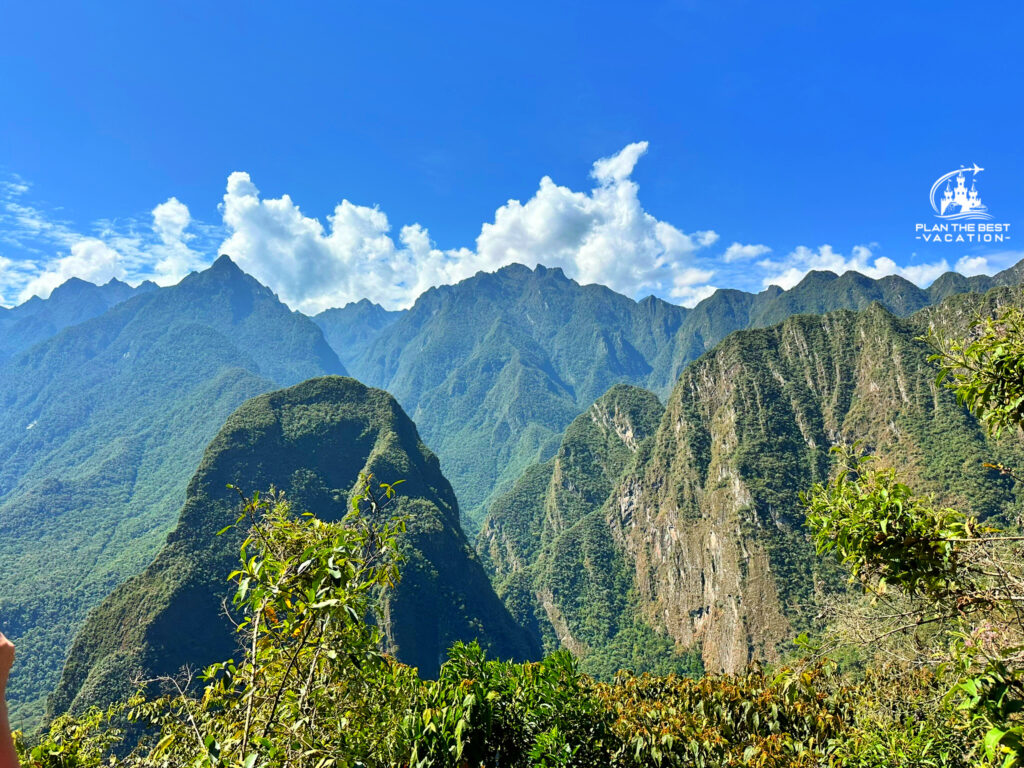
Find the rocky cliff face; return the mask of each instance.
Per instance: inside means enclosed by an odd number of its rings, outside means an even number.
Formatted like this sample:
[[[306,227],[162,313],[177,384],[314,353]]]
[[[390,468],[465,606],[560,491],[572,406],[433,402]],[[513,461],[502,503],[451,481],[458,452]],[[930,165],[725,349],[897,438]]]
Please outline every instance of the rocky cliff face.
[[[571,423],[553,460],[530,468],[508,493],[499,498],[491,508],[477,543],[498,590],[513,614],[549,651],[564,646],[582,659],[585,670],[608,677],[621,667],[631,667],[638,670],[679,671],[693,660],[676,658],[671,641],[638,618],[631,577],[624,548],[613,539],[605,507],[620,479],[649,443],[665,409],[654,394],[637,387],[616,385]]]
[[[648,646],[635,640],[638,629],[669,640],[676,650],[697,649],[709,671],[736,671],[754,659],[772,660],[812,618],[814,604],[824,591],[841,588],[844,578],[832,565],[817,560],[804,529],[799,493],[829,476],[832,445],[856,441],[894,466],[911,483],[983,516],[998,515],[1017,501],[1012,483],[983,468],[982,461],[1021,461],[1016,446],[993,442],[936,382],[928,347],[917,338],[935,321],[959,333],[974,314],[1010,297],[1008,288],[987,295],[954,296],[939,306],[901,320],[877,304],[863,311],[792,317],[773,328],[737,332],[684,370],[655,429],[630,432],[606,395],[568,429],[556,459],[527,471],[511,492],[493,505],[478,544],[506,603],[525,624],[536,617],[533,627],[549,648],[560,644],[585,654],[630,632],[633,649],[620,648],[614,661],[642,668]],[[616,450],[591,437],[580,442],[583,426],[616,436]]]
[[[927,346],[916,338],[927,328],[928,314],[901,321],[876,304],[861,313],[840,312],[818,317],[796,316],[770,329],[736,333],[684,371],[669,401],[647,460],[620,483],[609,504],[608,524],[632,567],[640,612],[652,625],[664,628],[681,646],[699,646],[707,670],[735,671],[754,659],[773,659],[806,620],[817,593],[835,583],[814,556],[804,531],[799,492],[828,476],[830,446],[858,440],[919,486],[984,515],[997,514],[1015,500],[1010,484],[982,467],[982,460],[1014,449],[989,442],[978,425],[936,381]],[[958,296],[958,303],[982,301]]]

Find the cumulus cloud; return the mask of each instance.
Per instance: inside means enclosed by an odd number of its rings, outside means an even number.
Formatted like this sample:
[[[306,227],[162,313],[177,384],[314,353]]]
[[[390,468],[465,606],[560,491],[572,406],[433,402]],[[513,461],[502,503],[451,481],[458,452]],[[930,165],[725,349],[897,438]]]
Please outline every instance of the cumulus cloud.
[[[965,255],[958,259],[955,267],[957,271],[969,276],[980,274],[993,274],[1011,267],[1024,260],[1024,250],[1005,250],[1003,251],[988,251],[983,254]]]
[[[102,284],[114,278],[136,283],[148,278],[164,285],[176,283],[190,271],[205,265],[210,260],[201,249],[193,249],[188,244],[196,235],[187,231],[192,222],[187,206],[173,197],[153,208],[149,226],[129,219],[121,222],[97,222],[95,234],[85,234],[77,231],[69,224],[38,206],[24,202],[31,185],[14,176],[14,181],[0,182],[0,243],[30,255],[16,260],[0,255],[0,305],[23,302],[33,296],[48,297],[53,289],[72,277]]]
[[[230,175],[221,207],[224,222],[230,234],[218,250],[229,254],[248,272],[272,288],[292,307],[312,312],[366,296],[390,305],[403,302],[411,291],[420,291],[433,284],[448,259],[433,247],[425,230],[412,226],[401,229],[398,243],[389,235],[390,225],[385,214],[379,209],[355,205],[345,199],[328,218],[328,228],[315,218],[306,216],[288,195],[273,199],[263,199],[247,173],[235,172]]]
[[[649,145],[646,141],[631,143],[614,156],[600,159],[593,164],[592,176],[603,185],[608,185],[627,180],[631,175],[640,157],[646,153]]]
[[[927,264],[900,266],[888,257],[875,257],[869,246],[855,246],[848,257],[836,251],[829,245],[824,245],[815,250],[801,245],[780,260],[762,260],[757,264],[768,273],[762,280],[763,286],[776,285],[784,289],[791,288],[801,281],[808,272],[814,270],[826,270],[841,274],[850,271],[856,271],[875,279],[889,275],[898,275],[922,287],[928,285],[944,272],[949,271],[949,263],[944,259]]]
[[[693,306],[713,294],[716,288],[708,283],[714,274],[712,270],[708,270],[692,267],[679,270],[674,277],[670,296],[684,306]]]
[[[752,244],[744,245],[734,241],[726,250],[723,257],[724,261],[728,263],[738,261],[751,260],[765,255],[771,252],[772,249],[764,245],[758,244]]]
[[[176,245],[189,237],[185,235],[185,230],[190,222],[191,218],[188,208],[175,197],[171,197],[167,201],[156,206],[152,212],[154,230],[165,245]]]
[[[219,250],[231,254],[245,270],[274,288],[288,304],[310,313],[368,296],[390,307],[405,307],[430,286],[458,281],[481,270],[490,271],[514,262],[562,268],[569,276],[584,283],[598,282],[631,296],[655,293],[690,301],[713,290],[707,283],[714,271],[691,266],[695,253],[714,244],[719,236],[711,230],[686,233],[646,212],[639,201],[637,185],[630,176],[648,144],[640,141],[594,163],[591,175],[596,184],[588,193],[574,191],[544,176],[535,194],[524,203],[513,199],[497,209],[493,221],[483,224],[474,249],[439,250],[424,227],[416,224],[401,228],[396,242],[384,212],[343,200],[325,224],[304,214],[289,196],[263,199],[248,173],[231,173],[221,207],[224,223],[230,234]]]
[[[980,274],[988,274],[992,272],[987,258],[983,256],[977,256],[973,257],[965,255],[958,260],[955,267],[956,271],[967,276],[972,276]]]
[[[125,276],[119,253],[98,238],[84,238],[71,245],[69,254],[51,261],[44,271],[30,279],[20,292],[19,301],[23,302],[34,295],[47,298],[52,290],[72,277],[76,277],[99,284],[104,283],[115,277],[119,278]]]
[[[151,278],[161,285],[174,284],[190,272],[203,266],[209,258],[204,254],[189,247],[188,242],[195,239],[195,235],[186,231],[192,222],[189,209],[174,196],[156,206],[151,213],[153,221],[152,229],[160,241],[146,249],[151,257],[156,259]]]

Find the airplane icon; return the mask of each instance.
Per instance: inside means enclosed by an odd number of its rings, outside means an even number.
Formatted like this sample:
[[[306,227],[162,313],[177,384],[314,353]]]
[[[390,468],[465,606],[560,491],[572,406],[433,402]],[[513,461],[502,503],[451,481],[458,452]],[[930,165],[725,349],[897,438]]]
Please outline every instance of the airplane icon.
[[[975,163],[972,168],[968,167],[963,170],[972,171],[975,175],[984,170],[984,168],[980,167]]]

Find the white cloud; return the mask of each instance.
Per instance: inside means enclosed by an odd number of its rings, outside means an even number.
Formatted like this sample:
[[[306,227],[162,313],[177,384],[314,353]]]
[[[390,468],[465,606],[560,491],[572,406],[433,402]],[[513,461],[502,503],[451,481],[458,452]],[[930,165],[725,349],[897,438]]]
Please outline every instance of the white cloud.
[[[0,187],[0,241],[28,251],[36,250],[32,245],[45,243],[68,247],[82,237],[73,232],[65,222],[48,215],[35,207],[21,202],[19,199],[29,191],[30,186],[23,184],[6,184]]]
[[[758,244],[752,244],[744,245],[734,241],[726,250],[723,258],[725,262],[729,263],[742,260],[751,260],[770,253],[772,249],[764,245]]]
[[[773,284],[789,289],[811,270],[858,271],[875,278],[895,273],[923,286],[949,268],[946,260],[902,266],[888,257],[874,255],[875,244],[854,247],[847,256],[826,245],[816,249],[801,246],[783,256],[774,256],[769,245],[732,242],[723,250],[714,250],[720,236],[712,230],[685,231],[648,213],[641,204],[633,172],[649,145],[638,141],[592,164],[590,189],[578,192],[543,176],[534,194],[526,201],[510,200],[497,208],[491,221],[483,223],[472,247],[439,249],[426,228],[416,223],[394,229],[383,210],[342,200],[324,221],[305,214],[288,194],[266,199],[245,171],[230,174],[220,208],[221,222],[214,225],[195,220],[184,203],[173,197],[154,207],[145,220],[125,219],[95,222],[90,233],[78,232],[54,210],[31,200],[31,185],[16,175],[0,182],[0,305],[48,293],[71,276],[102,282],[114,277],[134,283],[150,278],[165,286],[210,263],[219,252],[227,253],[292,307],[310,313],[366,297],[392,308],[409,306],[424,290],[514,263],[559,267],[581,283],[599,282],[635,299],[651,293],[690,306],[711,294],[722,282],[748,290]],[[960,258],[955,267],[967,275],[1006,267],[1022,255],[1008,252]]]
[[[366,296],[392,305],[404,301],[409,291],[428,288],[444,256],[431,247],[427,233],[416,227],[403,228],[398,246],[389,235],[390,226],[385,214],[378,209],[355,205],[346,200],[339,204],[329,218],[329,230],[317,219],[304,215],[288,195],[275,199],[263,199],[247,173],[235,172],[230,175],[221,207],[224,222],[230,234],[218,249],[237,261],[241,267],[272,288],[291,306],[306,311],[315,311]]]
[[[16,296],[13,292],[16,286],[22,285],[36,273],[38,267],[32,260],[12,260],[0,255],[0,306],[7,306],[15,303]]]
[[[157,206],[151,212],[152,223],[147,226],[131,220],[120,222],[97,222],[95,235],[76,232],[69,223],[24,200],[31,187],[17,176],[13,181],[0,182],[0,244],[31,255],[17,260],[0,255],[0,304],[22,302],[35,295],[45,298],[56,287],[73,276],[100,284],[116,278],[136,283],[148,278],[164,285],[176,283],[191,270],[204,266],[211,259],[200,249],[193,249],[187,244],[195,235],[187,231],[192,223],[188,208],[174,197]]]
[[[983,256],[970,257],[965,255],[958,260],[955,267],[956,271],[967,276],[972,276],[980,274],[991,274],[991,269],[987,258]]]
[[[714,275],[713,271],[693,267],[680,270],[674,277],[670,296],[684,306],[691,307],[713,294],[716,288],[706,282]]]
[[[474,249],[440,250],[433,243],[426,229],[417,224],[401,228],[396,244],[384,212],[342,200],[325,224],[304,214],[288,195],[264,200],[247,173],[231,173],[221,208],[230,235],[219,250],[231,255],[247,271],[274,288],[291,306],[311,313],[367,296],[390,307],[408,306],[428,287],[458,281],[481,270],[490,271],[514,262],[562,268],[571,277],[585,283],[598,282],[631,296],[653,293],[683,297],[696,295],[684,276],[697,252],[713,244],[719,236],[710,230],[688,234],[646,212],[638,199],[638,186],[629,177],[648,145],[641,141],[594,163],[592,175],[597,185],[587,193],[573,191],[544,176],[535,195],[525,203],[512,199],[496,210],[493,222],[483,224]],[[705,281],[713,273],[701,269]]]
[[[185,230],[190,222],[191,218],[188,208],[175,197],[171,197],[165,202],[160,204],[153,209],[152,213],[155,231],[163,242],[168,245],[174,245],[188,238],[185,234]]]
[[[1016,265],[1024,259],[1024,250],[1005,250],[1003,251],[988,251],[981,255],[971,256],[965,255],[957,261],[957,271],[961,271],[961,266],[965,275],[982,274],[994,274]]]
[[[876,277],[884,276],[878,272],[884,268],[884,274],[896,274],[921,287],[926,287],[943,274],[951,270],[945,259],[935,262],[916,265],[908,265],[901,267],[895,264],[891,259],[880,259],[875,262],[876,269],[874,273],[868,272],[869,276]]]
[[[798,284],[810,270],[825,270],[841,274],[850,271],[856,271],[875,279],[889,275],[898,275],[920,286],[926,286],[943,273],[949,270],[948,262],[943,259],[937,262],[915,265],[900,266],[888,257],[874,257],[870,247],[861,245],[853,247],[849,258],[835,251],[828,244],[816,249],[800,246],[780,260],[761,260],[757,265],[769,273],[763,278],[762,286],[777,285],[787,290]]]
[[[642,141],[629,144],[614,156],[600,159],[593,164],[592,176],[603,185],[610,185],[627,180],[631,175],[637,162],[647,151],[649,145],[647,141]]]
[[[159,243],[153,245],[148,249],[151,256],[157,259],[152,277],[158,284],[165,285],[176,283],[191,271],[201,268],[208,260],[208,256],[190,248],[187,243],[194,239],[194,235],[186,231],[191,223],[191,216],[188,208],[174,196],[154,208],[151,213],[153,220],[153,230],[159,239]]]
[[[44,271],[31,279],[22,289],[18,298],[19,302],[23,302],[35,295],[47,298],[51,291],[72,277],[76,277],[99,284],[107,282],[112,278],[125,277],[120,254],[101,240],[94,238],[83,238],[71,246],[70,253],[49,263]]]

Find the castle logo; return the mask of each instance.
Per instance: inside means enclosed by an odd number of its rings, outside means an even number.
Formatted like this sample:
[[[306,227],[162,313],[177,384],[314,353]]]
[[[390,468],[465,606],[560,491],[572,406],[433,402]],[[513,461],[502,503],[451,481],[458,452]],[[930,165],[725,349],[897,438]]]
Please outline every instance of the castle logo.
[[[991,220],[993,217],[980,199],[976,183],[977,175],[984,170],[975,163],[972,168],[962,168],[942,175],[932,185],[929,195],[930,202],[937,218],[950,221],[969,220]],[[972,174],[970,190],[967,189],[965,173]],[[944,189],[939,193],[944,184]]]
[[[1010,239],[1010,223],[993,221],[994,217],[981,199],[976,178],[985,169],[975,164],[970,167],[962,166],[941,176],[932,184],[929,194],[929,199],[935,218],[927,223],[920,222],[915,225],[915,239],[930,243],[976,244],[1004,243]]]

